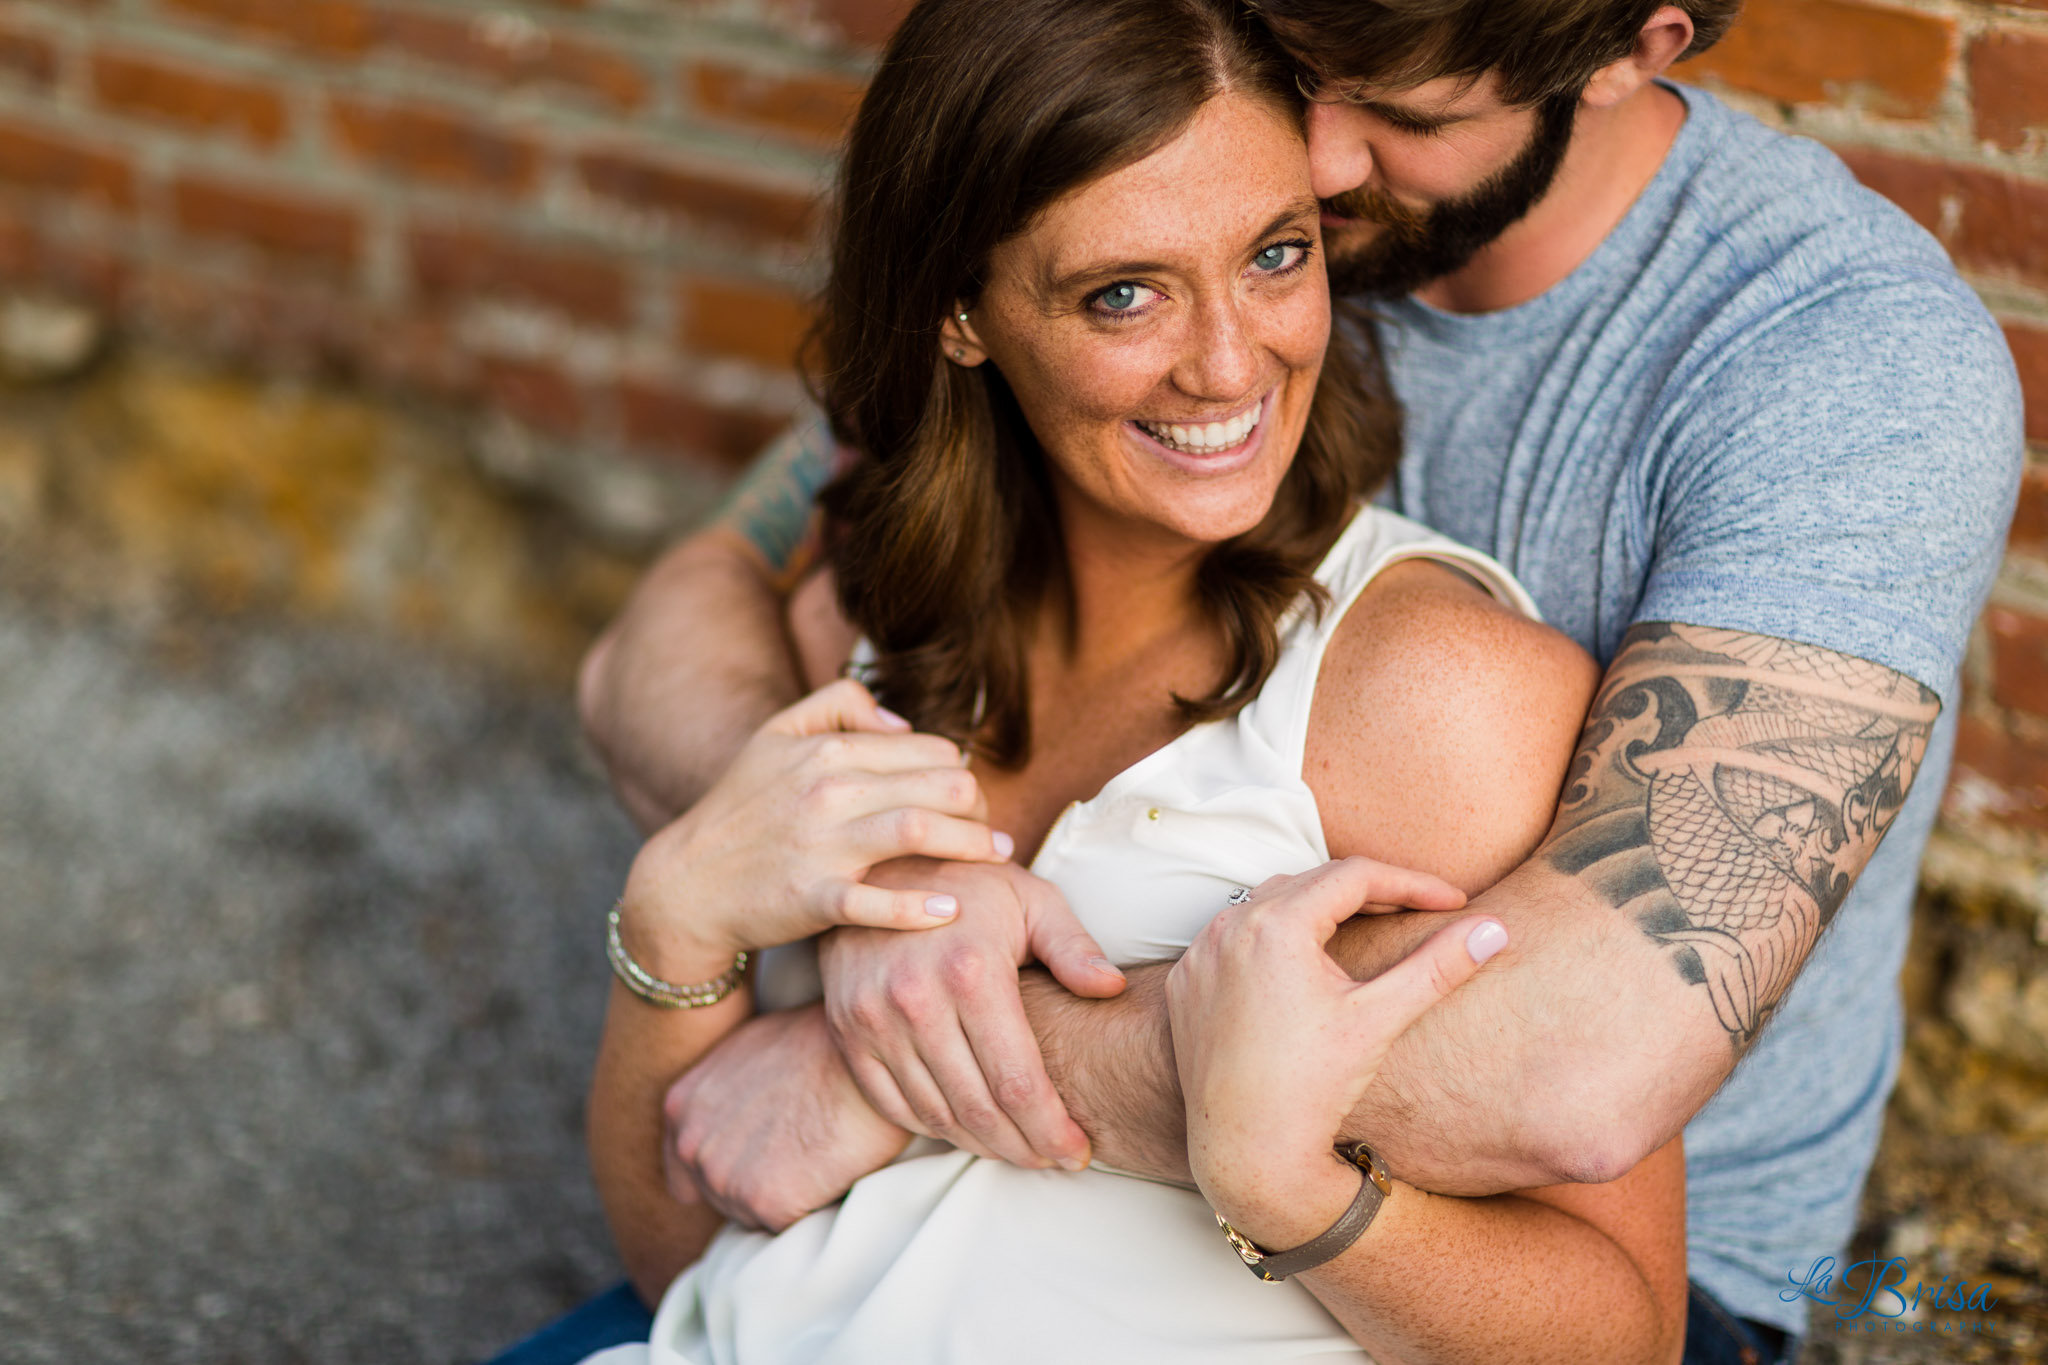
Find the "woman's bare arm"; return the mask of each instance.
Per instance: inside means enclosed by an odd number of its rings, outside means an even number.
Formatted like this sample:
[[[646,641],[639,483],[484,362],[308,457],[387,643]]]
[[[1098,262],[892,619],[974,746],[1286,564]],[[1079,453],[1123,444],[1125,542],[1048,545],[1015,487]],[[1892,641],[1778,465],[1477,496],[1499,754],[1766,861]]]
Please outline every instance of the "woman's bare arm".
[[[1418,562],[1390,568],[1345,618],[1326,656],[1311,721],[1305,774],[1317,796],[1333,856],[1362,855],[1439,875],[1473,892],[1484,888],[1524,860],[1544,834],[1597,673],[1591,660],[1570,641],[1500,606],[1440,565]],[[1675,1142],[1611,1185],[1534,1190],[1475,1199],[1444,1197],[1400,1182],[1372,1227],[1349,1252],[1301,1278],[1381,1365],[1465,1362],[1594,1360],[1659,1365],[1678,1357],[1685,1313],[1684,1161]],[[1260,1244],[1282,1250],[1319,1235],[1356,1192],[1357,1176],[1324,1155],[1304,1163],[1300,1188],[1269,1183],[1282,1163],[1270,1151],[1244,1215]],[[1487,972],[1450,996],[1485,987]]]

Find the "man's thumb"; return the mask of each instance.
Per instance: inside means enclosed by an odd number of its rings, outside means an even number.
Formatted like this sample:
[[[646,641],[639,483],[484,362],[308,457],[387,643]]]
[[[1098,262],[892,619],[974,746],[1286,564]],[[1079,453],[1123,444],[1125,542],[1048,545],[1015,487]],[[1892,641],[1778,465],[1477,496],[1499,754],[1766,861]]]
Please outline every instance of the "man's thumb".
[[[1031,956],[1047,968],[1062,985],[1075,995],[1091,998],[1106,998],[1120,993],[1126,984],[1124,974],[1107,959],[1096,941],[1081,924],[1068,905],[1056,893],[1039,898],[1027,922],[1027,948]]]
[[[1473,977],[1481,965],[1508,945],[1508,933],[1499,921],[1489,918],[1462,919],[1440,930],[1393,967],[1354,989],[1368,1006],[1375,1020],[1389,1030],[1389,1037],[1400,1035],[1429,1009]]]

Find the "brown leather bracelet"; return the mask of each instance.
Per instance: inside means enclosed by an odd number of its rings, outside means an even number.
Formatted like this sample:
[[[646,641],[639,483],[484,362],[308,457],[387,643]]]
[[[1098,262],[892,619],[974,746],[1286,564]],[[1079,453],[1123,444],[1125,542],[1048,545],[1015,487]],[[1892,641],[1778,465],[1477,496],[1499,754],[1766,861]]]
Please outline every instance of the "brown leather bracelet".
[[[1267,1253],[1236,1230],[1218,1213],[1215,1219],[1240,1258],[1262,1281],[1280,1281],[1330,1261],[1351,1247],[1372,1223],[1393,1187],[1383,1164],[1364,1142],[1338,1146],[1337,1155],[1361,1169],[1361,1188],[1351,1204],[1329,1229],[1307,1243],[1286,1252]]]

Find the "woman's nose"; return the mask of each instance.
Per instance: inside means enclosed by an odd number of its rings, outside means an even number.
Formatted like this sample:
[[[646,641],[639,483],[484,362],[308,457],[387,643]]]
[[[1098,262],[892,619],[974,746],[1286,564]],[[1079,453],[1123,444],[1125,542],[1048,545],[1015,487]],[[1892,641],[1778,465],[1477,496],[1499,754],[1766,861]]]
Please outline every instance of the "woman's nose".
[[[1191,345],[1175,375],[1179,387],[1192,396],[1221,402],[1247,397],[1260,375],[1258,349],[1248,330],[1240,299],[1213,300],[1199,311],[1197,324],[1190,336]]]
[[[1373,167],[1366,118],[1360,110],[1344,103],[1309,103],[1307,118],[1308,146],[1312,192],[1320,199],[1328,200],[1363,185],[1371,178]]]

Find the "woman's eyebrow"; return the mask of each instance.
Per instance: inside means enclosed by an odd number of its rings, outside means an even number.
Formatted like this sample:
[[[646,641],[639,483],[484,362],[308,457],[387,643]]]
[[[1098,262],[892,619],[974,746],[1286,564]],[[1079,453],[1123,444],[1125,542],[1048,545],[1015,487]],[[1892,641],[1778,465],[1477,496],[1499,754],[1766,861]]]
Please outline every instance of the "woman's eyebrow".
[[[1176,268],[1164,261],[1132,259],[1109,262],[1094,262],[1054,275],[1049,262],[1040,282],[1040,296],[1049,299],[1098,282],[1112,282],[1126,277],[1167,273]],[[1319,213],[1319,203],[1311,196],[1305,196],[1285,207],[1256,232],[1250,235],[1250,241],[1256,242],[1292,225],[1305,225],[1307,221],[1316,219]]]

